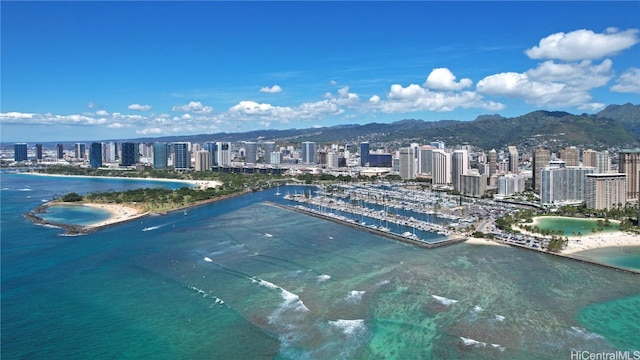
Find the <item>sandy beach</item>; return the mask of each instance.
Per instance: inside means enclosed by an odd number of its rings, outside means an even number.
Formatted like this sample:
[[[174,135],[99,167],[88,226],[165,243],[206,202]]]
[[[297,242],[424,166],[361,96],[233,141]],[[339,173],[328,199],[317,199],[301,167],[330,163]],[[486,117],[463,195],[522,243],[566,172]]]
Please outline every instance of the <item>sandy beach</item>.
[[[593,234],[594,233],[578,236],[565,235],[562,237],[568,237],[568,242],[567,247],[558,253],[561,255],[570,255],[582,251],[600,248],[611,247],[640,246],[640,235],[635,234],[622,231],[617,231],[615,232],[601,232]],[[529,232],[519,227],[515,226],[513,227],[525,234],[539,237],[542,235]],[[538,218],[533,218],[533,222],[529,225],[535,226],[539,224]],[[558,216],[557,218],[562,218],[573,219],[569,217],[562,217]],[[613,223],[618,221],[612,220]]]
[[[109,204],[89,203],[85,203],[84,206],[100,209],[108,211],[111,215],[107,220],[102,221],[91,224],[86,226],[88,228],[97,228],[121,222],[135,219],[144,216],[148,214],[148,212],[143,213],[138,209],[130,206],[118,204]]]
[[[563,250],[559,253],[565,255],[570,255],[581,251],[599,248],[610,247],[617,247],[640,246],[640,235],[631,234],[626,232],[618,231],[620,232],[591,234],[586,236],[576,237],[578,236],[572,236],[568,237],[569,241],[566,249]]]
[[[510,246],[490,239],[484,238],[482,238],[468,237],[465,242],[465,243],[479,245],[504,246],[507,247]]]

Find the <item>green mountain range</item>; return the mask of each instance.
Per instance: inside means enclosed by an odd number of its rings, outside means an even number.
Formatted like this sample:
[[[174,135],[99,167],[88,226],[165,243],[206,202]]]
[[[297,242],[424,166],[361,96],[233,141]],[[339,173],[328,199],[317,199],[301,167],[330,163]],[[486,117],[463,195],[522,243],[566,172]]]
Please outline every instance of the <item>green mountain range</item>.
[[[535,111],[518,117],[506,118],[499,115],[483,115],[472,121],[443,120],[432,122],[411,119],[397,121],[389,124],[373,123],[362,125],[343,125],[319,128],[279,130],[260,130],[241,133],[226,133],[173,137],[135,139],[141,142],[166,141],[190,141],[194,142],[217,141],[254,141],[259,140],[298,143],[304,141],[314,141],[319,143],[342,142],[392,142],[400,146],[416,143],[424,144],[433,141],[443,141],[447,144],[461,144],[466,143],[488,149],[512,145],[525,147],[530,146],[547,145],[554,147],[584,145],[595,149],[613,147],[637,147],[640,143],[640,105],[627,104],[623,105],[611,105],[596,114],[586,114],[576,115],[565,112]]]

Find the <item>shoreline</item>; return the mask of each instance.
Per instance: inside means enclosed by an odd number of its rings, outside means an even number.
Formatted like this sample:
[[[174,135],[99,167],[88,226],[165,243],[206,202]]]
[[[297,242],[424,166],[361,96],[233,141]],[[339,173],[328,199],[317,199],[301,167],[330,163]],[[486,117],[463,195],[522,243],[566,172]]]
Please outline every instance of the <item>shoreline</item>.
[[[53,202],[48,202],[39,206],[33,210],[23,215],[35,224],[52,226],[61,228],[66,230],[65,234],[70,235],[77,235],[86,234],[111,226],[152,215],[166,215],[173,212],[180,211],[240,196],[249,193],[247,190],[239,193],[227,195],[188,204],[179,207],[165,212],[143,212],[133,204],[127,203],[122,204],[78,202],[79,203]],[[49,221],[37,215],[46,211],[47,208],[52,206],[85,206],[108,211],[111,215],[108,219],[85,225],[81,225],[71,224]]]
[[[215,187],[222,185],[222,183],[218,181],[214,180],[197,180],[179,179],[157,178],[153,178],[131,177],[109,176],[101,176],[79,175],[50,174],[45,173],[31,172],[23,172],[22,174],[39,176],[60,177],[66,177],[90,179],[100,178],[109,179],[122,180],[149,181],[169,182],[178,183],[184,183],[189,184],[199,189],[205,189]]]
[[[640,246],[640,235],[617,230],[619,231],[591,233],[583,235],[560,235],[568,239],[567,247],[556,254],[569,257],[578,252],[608,247],[617,247]],[[518,225],[514,225],[513,228],[526,235],[544,238],[551,238],[539,234],[530,232],[525,230]],[[595,221],[600,219],[582,218],[577,218],[562,216],[553,216],[554,218],[565,219],[575,219]],[[540,216],[533,218],[532,226],[538,226]],[[620,224],[618,220],[609,220],[612,222]]]

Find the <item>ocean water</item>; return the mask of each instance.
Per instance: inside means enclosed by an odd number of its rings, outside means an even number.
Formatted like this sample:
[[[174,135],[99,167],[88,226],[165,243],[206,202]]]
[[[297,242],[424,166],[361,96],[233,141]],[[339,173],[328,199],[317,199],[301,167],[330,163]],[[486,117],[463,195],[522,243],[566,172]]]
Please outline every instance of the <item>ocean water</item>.
[[[96,191],[94,181],[1,174],[1,358],[6,359],[385,359],[546,359],[569,358],[571,350],[592,351],[640,350],[640,276],[510,247],[464,244],[432,249],[421,249],[270,205],[264,201],[284,201],[269,190],[190,209],[186,217],[182,212],[147,217],[81,236],[61,236],[62,230],[33,224],[22,216],[54,193]],[[98,186],[118,189],[133,186],[149,186],[146,182],[104,180]],[[152,186],[172,186],[163,182]]]

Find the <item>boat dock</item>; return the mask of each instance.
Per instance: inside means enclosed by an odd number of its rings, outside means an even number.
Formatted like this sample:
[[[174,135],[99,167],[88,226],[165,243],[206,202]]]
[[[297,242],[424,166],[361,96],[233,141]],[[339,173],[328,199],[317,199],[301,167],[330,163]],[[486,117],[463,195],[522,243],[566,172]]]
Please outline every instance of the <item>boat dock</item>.
[[[357,229],[365,231],[369,233],[381,236],[415,246],[423,248],[433,248],[456,244],[466,241],[466,238],[459,236],[450,236],[445,240],[434,242],[428,242],[375,228],[371,227],[355,222],[333,216],[319,211],[315,211],[301,206],[296,206],[284,205],[271,202],[267,202],[268,204],[288,210],[296,211],[300,213],[336,223],[353,227]]]

